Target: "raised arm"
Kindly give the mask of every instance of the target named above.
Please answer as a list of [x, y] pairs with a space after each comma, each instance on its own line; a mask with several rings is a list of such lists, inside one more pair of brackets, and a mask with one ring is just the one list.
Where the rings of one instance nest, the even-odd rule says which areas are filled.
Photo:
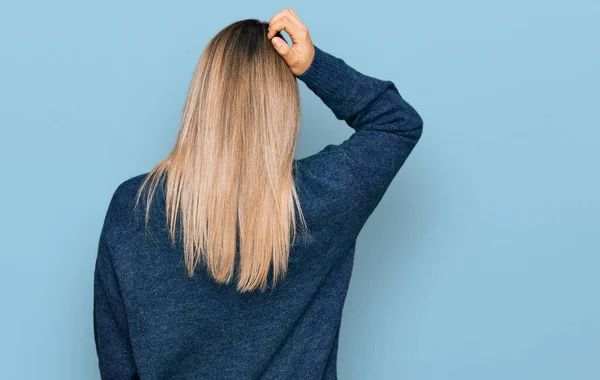
[[[393, 82], [364, 75], [351, 67], [342, 60], [314, 46], [307, 29], [293, 10], [287, 9], [272, 17], [269, 35], [275, 48], [286, 61], [294, 74], [308, 86], [332, 111], [337, 119], [345, 121], [355, 132], [346, 140], [338, 145], [330, 144], [319, 152], [302, 160], [302, 164], [315, 176], [321, 175], [319, 194], [327, 194], [332, 199], [329, 203], [336, 206], [339, 212], [332, 216], [332, 223], [339, 228], [351, 228], [354, 234], [358, 233], [366, 220], [378, 204], [395, 176], [421, 137], [423, 126], [423, 120], [413, 107], [404, 100]], [[287, 31], [292, 40], [292, 47], [278, 37], [272, 37], [280, 30]]]
[[327, 149], [341, 150], [348, 158], [348, 163], [363, 183], [363, 189], [368, 196], [379, 198], [388, 186], [403, 164], [420, 138], [423, 127], [423, 121], [415, 109], [402, 98], [393, 82], [377, 79], [360, 73], [341, 60], [315, 47], [315, 55], [310, 68], [298, 77], [332, 110], [337, 119], [343, 120], [356, 131], [340, 145], [330, 145]]

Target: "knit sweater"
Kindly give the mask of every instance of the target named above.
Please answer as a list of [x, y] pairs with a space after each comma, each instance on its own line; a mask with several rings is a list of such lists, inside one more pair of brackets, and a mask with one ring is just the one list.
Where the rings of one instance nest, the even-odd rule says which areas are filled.
[[353, 264], [356, 238], [421, 136], [423, 122], [418, 113], [401, 97], [394, 83], [362, 74], [338, 58], [315, 46], [315, 55], [308, 70], [297, 77], [329, 107], [337, 119], [342, 120], [354, 131], [343, 143], [327, 145], [317, 153], [294, 161], [293, 176], [311, 239], [300, 234], [291, 248], [287, 274], [284, 280], [265, 292], [238, 293], [234, 285], [217, 285], [203, 270], [188, 278], [183, 262], [181, 245], [171, 245], [164, 220], [164, 207], [157, 207], [151, 212], [149, 230], [144, 229], [144, 208], [133, 210], [136, 193], [146, 173], [125, 180], [115, 190], [107, 210], [99, 241], [94, 277], [94, 295], [93, 324], [100, 374], [103, 379], [257, 379], [290, 380], [335, 379], [340, 324]]

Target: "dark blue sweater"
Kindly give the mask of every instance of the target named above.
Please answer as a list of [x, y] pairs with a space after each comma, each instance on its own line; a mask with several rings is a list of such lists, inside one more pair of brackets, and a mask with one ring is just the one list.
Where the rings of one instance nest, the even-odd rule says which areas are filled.
[[99, 241], [94, 288], [94, 332], [101, 376], [105, 379], [318, 379], [336, 379], [337, 348], [342, 311], [350, 279], [357, 236], [421, 136], [422, 120], [415, 110], [402, 98], [394, 84], [359, 73], [341, 60], [317, 48], [310, 69], [299, 77], [333, 112], [335, 116], [353, 128], [354, 133], [340, 145], [330, 144], [314, 155], [294, 161], [294, 178], [312, 240], [299, 235], [291, 250], [287, 277], [273, 289], [247, 294], [236, 293], [235, 285], [221, 286], [213, 282], [205, 272], [197, 270], [192, 279], [186, 274], [180, 245], [171, 246], [164, 220], [164, 207], [153, 207], [148, 232], [144, 228], [144, 203], [133, 213], [134, 198], [145, 173], [125, 181], [118, 186], [110, 202]]

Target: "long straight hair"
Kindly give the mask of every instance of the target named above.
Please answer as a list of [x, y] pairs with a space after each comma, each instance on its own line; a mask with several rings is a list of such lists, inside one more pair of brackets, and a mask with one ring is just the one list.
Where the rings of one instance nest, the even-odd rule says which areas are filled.
[[[271, 267], [273, 287], [286, 276], [290, 249], [296, 238], [296, 205], [303, 233], [308, 233], [293, 178], [294, 153], [300, 126], [300, 101], [297, 80], [283, 59], [276, 51], [267, 37], [268, 23], [253, 19], [236, 22], [224, 28], [212, 38], [201, 55], [190, 86], [176, 143], [171, 153], [150, 171], [138, 190], [136, 208], [143, 190], [147, 187], [146, 220], [147, 225], [152, 197], [161, 180], [165, 186], [166, 220], [171, 240], [175, 245], [177, 224], [179, 219], [183, 241], [184, 260], [188, 275], [192, 278], [197, 264], [204, 264], [208, 273], [218, 284], [230, 284], [238, 265], [236, 290], [243, 293], [258, 289], [265, 291]], [[239, 262], [235, 259], [239, 250]]]

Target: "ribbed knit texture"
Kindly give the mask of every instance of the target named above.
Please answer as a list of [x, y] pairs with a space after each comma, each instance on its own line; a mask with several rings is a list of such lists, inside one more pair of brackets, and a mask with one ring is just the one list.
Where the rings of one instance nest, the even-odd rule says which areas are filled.
[[339, 145], [329, 144], [316, 154], [295, 161], [294, 178], [307, 223], [314, 241], [299, 235], [291, 251], [287, 277], [273, 289], [247, 294], [236, 293], [234, 284], [223, 286], [217, 284], [201, 269], [191, 278], [186, 275], [181, 244], [172, 247], [164, 221], [164, 205], [155, 199], [148, 231], [144, 227], [144, 203], [133, 211], [136, 192], [147, 172], [119, 184], [111, 200], [100, 236], [94, 282], [94, 334], [102, 379], [278, 379], [337, 379], [336, 364], [340, 321], [351, 275], [356, 238], [421, 136], [423, 123], [421, 117], [401, 96], [393, 83], [363, 75], [338, 58], [316, 47], [315, 56], [309, 69], [299, 77], [332, 111], [337, 119], [344, 120], [355, 132]]

